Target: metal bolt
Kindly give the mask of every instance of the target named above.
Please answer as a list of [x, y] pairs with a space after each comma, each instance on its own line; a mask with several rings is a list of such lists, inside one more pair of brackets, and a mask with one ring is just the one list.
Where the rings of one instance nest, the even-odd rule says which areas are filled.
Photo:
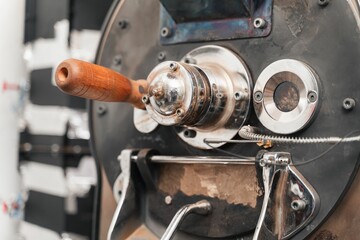
[[179, 108], [176, 110], [176, 115], [179, 117], [183, 117], [185, 113], [183, 109]]
[[237, 101], [242, 99], [243, 98], [243, 94], [239, 91], [238, 91], [234, 93], [234, 99], [237, 100]]
[[166, 56], [166, 52], [162, 51], [163, 52], [159, 52], [158, 56], [158, 60], [161, 61], [165, 60]]
[[25, 152], [30, 152], [31, 151], [33, 147], [32, 148], [32, 144], [27, 142], [27, 144], [26, 142], [23, 146]]
[[305, 209], [307, 204], [306, 203], [304, 200], [295, 200], [291, 202], [291, 208], [295, 211], [297, 211]]
[[114, 65], [121, 65], [122, 63], [122, 56], [120, 55], [116, 55], [113, 60]]
[[254, 93], [254, 100], [258, 102], [262, 101], [263, 97], [263, 93], [260, 91], [258, 91]]
[[56, 153], [58, 153], [60, 150], [60, 146], [58, 144], [55, 144], [51, 145], [51, 152]]
[[72, 148], [74, 153], [76, 154], [80, 154], [82, 151], [82, 147], [78, 145], [74, 145], [76, 146], [72, 146], [74, 147]]
[[220, 99], [223, 98], [224, 94], [223, 96], [223, 93], [219, 92], [220, 93], [216, 93], [216, 97]]
[[164, 200], [166, 205], [171, 205], [172, 201], [172, 198], [169, 194], [168, 196], [166, 196]]
[[317, 100], [317, 93], [313, 91], [311, 91], [309, 92], [307, 98], [308, 96], [308, 101], [312, 103], [316, 102]]
[[97, 114], [100, 116], [104, 115], [107, 111], [107, 109], [105, 105], [99, 105], [97, 108]]
[[184, 134], [184, 137], [189, 138], [194, 138], [196, 135], [196, 131], [190, 129], [186, 129], [183, 134]]
[[162, 37], [170, 37], [171, 33], [171, 31], [168, 27], [164, 27], [161, 29], [161, 33], [160, 33]]
[[258, 29], [262, 29], [266, 26], [267, 22], [262, 18], [255, 18], [253, 23], [254, 27]]
[[126, 20], [122, 20], [118, 22], [118, 24], [121, 29], [125, 29], [127, 27], [128, 23]]
[[149, 104], [150, 102], [149, 96], [145, 95], [142, 97], [142, 102], [145, 104]]
[[330, 0], [318, 0], [318, 5], [323, 6], [325, 6], [329, 4]]
[[355, 107], [356, 103], [354, 99], [352, 98], [345, 98], [343, 101], [343, 108], [346, 110], [351, 110]]
[[179, 67], [177, 63], [176, 62], [172, 62], [172, 64], [171, 62], [169, 66], [172, 71], [176, 71], [178, 68]]

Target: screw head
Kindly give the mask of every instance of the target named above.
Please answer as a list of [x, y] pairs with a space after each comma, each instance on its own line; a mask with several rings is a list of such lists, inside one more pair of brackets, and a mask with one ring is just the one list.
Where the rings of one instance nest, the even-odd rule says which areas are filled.
[[258, 91], [254, 93], [254, 100], [258, 102], [262, 101], [263, 97], [263, 93], [260, 91]]
[[107, 109], [105, 105], [99, 105], [97, 108], [97, 114], [100, 116], [104, 115], [107, 111]]
[[158, 56], [158, 60], [161, 61], [165, 60], [166, 56], [166, 52], [162, 51], [163, 52], [159, 52]]
[[237, 101], [242, 99], [243, 98], [243, 94], [239, 91], [238, 91], [234, 93], [234, 99], [237, 100]]
[[121, 65], [122, 63], [122, 56], [120, 55], [116, 55], [113, 60], [114, 65]]
[[317, 93], [313, 91], [310, 91], [307, 96], [309, 102], [313, 103], [316, 102], [318, 97], [317, 98]]
[[165, 197], [164, 201], [166, 205], [171, 205], [172, 201], [172, 197], [169, 195]]
[[171, 31], [168, 27], [164, 27], [162, 28], [160, 33], [161, 37], [166, 37], [166, 38], [171, 36]]
[[266, 20], [265, 20], [262, 18], [255, 18], [253, 22], [254, 27], [258, 29], [262, 29], [265, 28], [266, 24], [267, 24]]
[[183, 132], [184, 136], [184, 137], [188, 138], [192, 138], [196, 137], [196, 131], [191, 129], [187, 129]]
[[176, 71], [178, 68], [179, 67], [177, 63], [176, 62], [172, 62], [172, 64], [171, 62], [169, 66], [172, 71]]
[[351, 110], [355, 107], [356, 103], [354, 99], [352, 98], [345, 98], [343, 101], [343, 108], [346, 110]]
[[179, 108], [176, 110], [176, 115], [179, 117], [183, 117], [185, 113], [185, 111], [183, 109]]
[[118, 22], [118, 26], [122, 29], [125, 29], [127, 27], [128, 23], [126, 20], [122, 20]]
[[145, 95], [142, 97], [142, 102], [145, 104], [149, 104], [150, 102], [149, 96]]
[[305, 209], [307, 204], [306, 203], [304, 200], [295, 200], [291, 202], [291, 208], [295, 211], [297, 211]]

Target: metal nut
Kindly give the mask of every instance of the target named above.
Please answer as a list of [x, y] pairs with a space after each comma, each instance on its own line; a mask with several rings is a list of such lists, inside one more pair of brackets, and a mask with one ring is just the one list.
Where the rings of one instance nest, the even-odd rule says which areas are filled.
[[176, 115], [179, 117], [183, 117], [185, 113], [183, 109], [180, 108], [176, 110]]
[[161, 37], [170, 37], [171, 35], [171, 30], [167, 27], [163, 27], [161, 30], [161, 34], [160, 32]]
[[122, 56], [120, 55], [116, 55], [113, 60], [114, 65], [121, 65], [122, 63]]
[[127, 27], [128, 23], [126, 20], [122, 20], [118, 22], [118, 24], [121, 29], [125, 29]]
[[172, 197], [169, 195], [165, 197], [164, 201], [166, 205], [171, 205], [172, 201]]
[[97, 108], [97, 114], [100, 116], [104, 115], [107, 111], [107, 109], [105, 105], [99, 105]]
[[172, 62], [172, 64], [171, 62], [169, 66], [172, 71], [176, 71], [178, 68], [179, 67], [177, 63], [176, 62]]
[[258, 102], [262, 101], [263, 97], [263, 93], [260, 91], [258, 91], [254, 93], [254, 100]]
[[307, 203], [303, 200], [298, 199], [300, 200], [295, 200], [291, 202], [291, 208], [295, 211], [297, 211], [305, 209], [307, 204], [305, 204]]
[[196, 131], [190, 129], [186, 129], [183, 134], [184, 134], [184, 137], [188, 138], [192, 138], [196, 137]]
[[318, 97], [317, 98], [317, 93], [313, 91], [310, 91], [307, 96], [309, 102], [313, 103], [316, 102]]
[[355, 107], [356, 103], [354, 99], [350, 98], [345, 98], [343, 101], [343, 108], [346, 110], [351, 110]]
[[262, 18], [255, 18], [253, 22], [254, 27], [258, 29], [262, 29], [265, 28], [266, 24], [267, 24], [266, 20], [265, 20]]
[[234, 95], [234, 99], [237, 100], [237, 101], [242, 99], [243, 98], [243, 94], [239, 91], [237, 92], [235, 92]]
[[161, 61], [165, 60], [166, 56], [166, 52], [162, 51], [163, 52], [159, 52], [158, 56], [158, 60]]
[[145, 104], [149, 104], [150, 100], [148, 96], [146, 95], [145, 94], [142, 98], [142, 102]]

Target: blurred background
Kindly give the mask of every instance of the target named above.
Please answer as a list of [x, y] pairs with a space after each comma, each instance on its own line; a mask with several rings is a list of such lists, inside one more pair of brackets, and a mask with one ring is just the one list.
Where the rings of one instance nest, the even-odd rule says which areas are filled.
[[1, 28], [0, 49], [2, 57], [0, 67], [0, 192], [0, 240], [22, 239], [53, 240], [81, 240], [91, 239], [94, 224], [96, 203], [95, 192], [98, 180], [94, 160], [91, 156], [88, 142], [89, 134], [87, 124], [86, 101], [82, 99], [63, 94], [55, 87], [53, 77], [54, 67], [63, 60], [72, 57], [88, 61], [94, 61], [102, 24], [111, 5], [112, 0], [14, 0], [10, 1], [0, 0], [2, 6], [0, 10]]

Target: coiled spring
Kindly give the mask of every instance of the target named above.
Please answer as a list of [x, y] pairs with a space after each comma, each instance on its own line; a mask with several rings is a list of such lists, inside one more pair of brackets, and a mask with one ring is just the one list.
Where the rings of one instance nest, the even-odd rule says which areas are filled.
[[249, 126], [245, 126], [241, 128], [239, 132], [239, 136], [245, 139], [249, 140], [268, 141], [268, 140], [273, 142], [274, 143], [281, 143], [300, 144], [323, 143], [332, 143], [347, 142], [351, 142], [360, 141], [360, 135], [349, 137], [351, 136], [341, 137], [317, 137], [313, 138], [303, 137], [296, 137], [280, 136], [268, 135], [260, 134], [256, 133], [256, 131], [254, 127]]

